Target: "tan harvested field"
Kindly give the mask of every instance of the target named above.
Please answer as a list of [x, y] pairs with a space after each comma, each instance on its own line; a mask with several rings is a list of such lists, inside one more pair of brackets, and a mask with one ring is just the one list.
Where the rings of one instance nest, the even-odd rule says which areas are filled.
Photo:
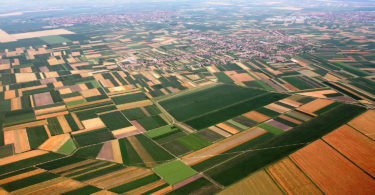
[[315, 115], [314, 112], [327, 106], [335, 102], [331, 100], [321, 99], [317, 99], [308, 103], [301, 106], [302, 107], [296, 108], [299, 110], [310, 114]]
[[22, 188], [12, 192], [12, 194], [17, 195], [21, 195], [33, 193], [38, 191], [39, 190], [49, 186], [57, 184], [65, 181], [68, 178], [58, 177], [56, 178], [39, 183], [38, 183], [34, 185], [28, 186], [24, 188]]
[[134, 126], [129, 126], [131, 127], [127, 127], [120, 129], [112, 131], [112, 133], [115, 137], [120, 135], [134, 131], [137, 131], [137, 128]]
[[34, 150], [30, 151], [18, 154], [11, 156], [6, 157], [1, 159], [0, 164], [0, 166], [15, 162], [26, 159], [31, 158], [33, 157], [42, 155], [48, 153], [47, 151], [37, 150]]
[[42, 106], [52, 104], [54, 103], [52, 98], [50, 92], [43, 92], [45, 93], [41, 93], [33, 95], [34, 100], [35, 104], [35, 106]]
[[122, 156], [118, 140], [113, 140], [112, 142], [111, 140], [112, 150], [114, 159], [114, 163], [115, 162], [122, 164], [123, 162], [122, 160]]
[[[65, 166], [52, 170], [50, 170], [50, 172], [58, 174], [61, 174], [63, 176], [71, 173], [76, 171], [80, 171], [78, 169], [74, 169], [80, 166], [86, 165], [91, 163], [95, 162], [95, 160], [87, 159], [89, 160], [85, 160], [80, 162], [75, 163]], [[73, 171], [68, 171], [72, 169], [73, 169], [75, 170]], [[83, 167], [85, 168], [80, 168], [83, 169], [88, 167]], [[63, 172], [65, 173], [62, 173]]]
[[326, 194], [374, 194], [375, 190], [375, 180], [368, 175], [324, 142], [322, 140], [318, 140], [290, 155], [290, 157], [315, 184]]
[[75, 97], [64, 98], [63, 101], [65, 102], [69, 102], [73, 101], [80, 100], [84, 99], [83, 96], [73, 96]]
[[282, 192], [267, 173], [262, 169], [249, 176], [242, 180], [230, 186], [217, 194], [220, 195], [228, 195], [239, 194], [237, 195], [244, 194], [242, 195], [249, 194], [259, 194], [257, 195], [265, 194], [274, 195], [283, 194]]
[[115, 195], [117, 194], [106, 190], [102, 190], [91, 194], [92, 195]]
[[288, 194], [294, 194], [296, 195], [301, 194], [323, 194], [304, 174], [289, 158], [285, 158], [272, 165], [267, 168], [267, 171], [276, 183]]
[[16, 41], [18, 40], [6, 32], [0, 29], [0, 43], [7, 42], [11, 42]]
[[18, 83], [33, 81], [37, 80], [37, 78], [35, 74], [36, 73], [15, 73], [16, 81]]
[[286, 120], [296, 124], [301, 124], [304, 123], [300, 121], [285, 115], [280, 115], [279, 117]]
[[141, 100], [143, 101], [134, 102], [118, 105], [115, 106], [120, 110], [129, 109], [133, 108], [142, 107], [146, 106], [153, 105], [153, 102], [149, 100]]
[[13, 34], [9, 34], [11, 37], [17, 40], [22, 39], [26, 39], [40, 37], [45, 36], [60, 35], [69, 34], [73, 34], [75, 33], [64, 29], [52, 29], [54, 30], [49, 30], [39, 31], [24, 33]]
[[347, 125], [344, 125], [329, 134], [323, 137], [324, 140], [342, 154], [348, 158], [362, 169], [374, 177], [375, 175], [375, 146], [374, 141]]
[[165, 194], [170, 191], [173, 190], [173, 186], [168, 186], [164, 188], [151, 194], [152, 195], [160, 195]]
[[82, 123], [87, 131], [88, 130], [103, 128], [106, 127], [105, 125], [100, 118], [92, 118], [94, 119], [90, 119], [82, 121]]
[[46, 171], [41, 169], [38, 169], [34, 170], [24, 173], [19, 174], [9, 177], [0, 180], [0, 185], [1, 185], [15, 181], [28, 177], [38, 174], [45, 172]]
[[48, 124], [47, 120], [37, 120], [39, 121], [28, 122], [30, 123], [25, 123], [17, 125], [9, 126], [10, 127], [5, 127], [4, 126], [3, 131], [10, 131], [14, 130], [21, 129], [25, 128], [30, 127], [40, 126]]
[[302, 105], [302, 103], [296, 101], [290, 98], [286, 98], [279, 101], [280, 102], [294, 107], [298, 107]]
[[94, 185], [100, 188], [108, 189], [116, 186], [131, 182], [138, 179], [154, 174], [151, 170], [142, 168], [134, 167], [128, 167], [117, 171], [113, 172], [87, 181], [88, 184]]
[[251, 111], [242, 115], [243, 116], [252, 120], [256, 122], [262, 122], [267, 120], [271, 118], [271, 117], [265, 115], [255, 111]]
[[81, 90], [81, 94], [84, 95], [82, 96], [86, 98], [89, 97], [100, 95], [100, 93], [97, 88], [92, 88], [94, 89], [90, 89], [82, 91]]
[[40, 115], [36, 116], [36, 120], [44, 119], [54, 117], [61, 116], [69, 114], [69, 112], [67, 111], [60, 111], [62, 112], [53, 113], [42, 115]]
[[128, 192], [126, 193], [129, 194], [142, 194], [147, 192], [153, 189], [165, 184], [166, 182], [162, 180], [160, 180], [143, 186], [135, 189]]
[[288, 111], [292, 109], [288, 108], [287, 108], [277, 104], [273, 103], [268, 105], [264, 107], [271, 110], [272, 110], [279, 113], [283, 113]]
[[62, 114], [61, 116], [57, 116], [57, 119], [60, 125], [61, 126], [64, 133], [68, 133], [72, 131], [66, 119]]
[[8, 90], [4, 91], [4, 98], [5, 100], [9, 99], [16, 98], [16, 95], [15, 90]]
[[240, 131], [228, 125], [223, 123], [220, 123], [216, 125], [218, 127], [232, 134], [235, 134], [239, 132]]
[[193, 165], [208, 159], [218, 154], [222, 153], [235, 147], [239, 145], [263, 134], [268, 132], [260, 128], [254, 127], [255, 128], [248, 129], [228, 138], [218, 142], [199, 150], [182, 157], [182, 161], [188, 165]]
[[207, 129], [210, 129], [212, 131], [213, 131], [225, 137], [229, 137], [232, 135], [228, 133], [229, 132], [224, 131], [217, 127], [213, 126], [212, 126]]
[[15, 153], [19, 153], [24, 152], [30, 150], [30, 147], [28, 138], [27, 134], [26, 129], [19, 129], [17, 130], [9, 131], [5, 131], [4, 134], [4, 141], [5, 145], [12, 144], [14, 145], [14, 151]]
[[56, 152], [64, 143], [70, 139], [70, 135], [68, 134], [60, 134], [62, 135], [53, 136], [51, 137], [47, 140], [41, 145], [40, 144], [39, 149], [50, 151], [52, 151]]
[[86, 184], [71, 179], [67, 179], [55, 184], [52, 184], [43, 188], [36, 190], [30, 193], [26, 193], [29, 195], [38, 195], [42, 194], [55, 195], [61, 194], [67, 192], [86, 186]]
[[62, 59], [58, 59], [54, 57], [52, 57], [47, 60], [47, 61], [51, 67], [52, 66], [62, 64], [63, 64], [66, 62]]
[[318, 91], [310, 92], [298, 93], [302, 95], [309, 96], [319, 98], [326, 98], [325, 94], [328, 94], [337, 93], [336, 91], [332, 90], [321, 90], [323, 91]]
[[147, 151], [145, 149], [136, 137], [132, 136], [127, 138], [132, 146], [135, 150], [139, 156], [145, 164], [148, 167], [152, 167], [156, 165], [158, 165], [157, 164]]
[[66, 110], [66, 106], [64, 105], [60, 105], [62, 106], [59, 106], [48, 108], [36, 110], [34, 110], [35, 115], [40, 115], [54, 112], [63, 111], [61, 110]]
[[20, 97], [15, 98], [11, 99], [11, 109], [12, 111], [22, 109], [21, 101]]
[[367, 136], [374, 140], [375, 138], [375, 110], [369, 110], [367, 111], [361, 115], [355, 118], [347, 124], [358, 130]]

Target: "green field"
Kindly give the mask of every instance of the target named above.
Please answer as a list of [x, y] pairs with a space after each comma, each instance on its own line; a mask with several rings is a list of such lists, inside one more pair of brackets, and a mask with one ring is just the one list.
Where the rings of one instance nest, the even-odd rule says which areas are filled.
[[149, 130], [161, 127], [167, 125], [167, 121], [166, 123], [159, 115], [154, 115], [156, 116], [151, 116], [142, 118], [137, 120], [138, 123], [142, 125], [146, 130]]
[[261, 123], [263, 124], [259, 124], [258, 127], [263, 128], [261, 129], [267, 130], [267, 131], [277, 135], [284, 133], [284, 131], [280, 129], [266, 123]]
[[117, 111], [108, 113], [100, 115], [99, 116], [100, 118], [106, 126], [108, 128], [112, 131], [115, 130], [131, 126], [131, 123], [123, 116], [121, 112]]
[[134, 181], [127, 183], [124, 184], [108, 190], [117, 193], [122, 194], [129, 191], [140, 187], [156, 181], [160, 180], [160, 179], [157, 175], [153, 174], [140, 179], [138, 179]]
[[64, 37], [56, 35], [51, 35], [53, 36], [48, 36], [40, 37], [40, 39], [48, 43], [49, 44], [59, 44], [65, 42], [71, 42], [70, 40]]
[[203, 138], [197, 134], [189, 134], [189, 135], [182, 137], [181, 137], [176, 140], [188, 148], [192, 150], [198, 150], [207, 146], [211, 144], [212, 143]]
[[26, 128], [27, 133], [29, 142], [31, 149], [35, 149], [36, 148], [49, 138], [46, 131], [44, 127], [45, 126], [37, 126], [35, 127]]
[[327, 112], [316, 118], [312, 119], [305, 123], [279, 135], [265, 134], [259, 137], [239, 146], [236, 150], [244, 150], [262, 148], [273, 148], [266, 150], [257, 150], [242, 154], [227, 161], [224, 155], [215, 157], [211, 160], [205, 161], [194, 166], [195, 169], [200, 170], [204, 167], [211, 167], [215, 164], [225, 161], [225, 162], [205, 172], [208, 175], [221, 184], [226, 186], [232, 184], [259, 169], [288, 155], [309, 143], [321, 137], [349, 121], [364, 111], [365, 111], [365, 108], [352, 105], [343, 104]]
[[186, 179], [197, 174], [197, 172], [191, 168], [180, 161], [176, 160], [176, 161], [169, 162], [161, 165], [153, 169], [155, 173], [156, 173], [163, 179], [168, 183], [171, 185], [173, 185]]
[[[160, 105], [164, 107], [167, 111], [179, 121], [183, 121], [221, 109], [224, 107], [229, 106], [254, 97], [267, 92], [265, 91], [241, 87], [233, 85], [216, 85], [209, 88], [204, 88], [201, 90], [197, 90], [167, 99], [160, 102]], [[231, 94], [237, 94], [234, 96]]]
[[78, 134], [74, 134], [73, 137], [79, 146], [85, 146], [93, 144], [95, 144], [107, 141], [115, 138], [113, 136], [108, 129], [104, 128], [105, 129], [100, 129], [82, 133]]
[[157, 139], [163, 137], [164, 137], [177, 132], [180, 131], [179, 129], [173, 126], [168, 125], [166, 126], [161, 127], [145, 132], [144, 134], [153, 139]]
[[144, 100], [148, 99], [146, 95], [143, 93], [133, 93], [135, 94], [124, 95], [113, 97], [112, 98], [113, 102], [118, 105], [119, 104], [123, 104], [133, 102]]

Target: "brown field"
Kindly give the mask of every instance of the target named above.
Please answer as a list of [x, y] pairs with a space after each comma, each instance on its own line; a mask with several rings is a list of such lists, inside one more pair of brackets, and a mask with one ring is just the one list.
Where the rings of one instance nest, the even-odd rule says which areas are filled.
[[20, 109], [22, 109], [21, 101], [19, 97], [17, 98], [15, 98], [11, 99], [11, 109], [12, 111]]
[[36, 190], [30, 193], [27, 194], [31, 195], [46, 194], [52, 195], [55, 194], [61, 194], [67, 192], [86, 186], [86, 184], [70, 179], [66, 179], [58, 183], [46, 186], [46, 187]]
[[141, 100], [143, 101], [134, 102], [118, 105], [115, 106], [120, 110], [129, 109], [133, 108], [142, 107], [146, 106], [153, 105], [153, 102], [149, 100]]
[[136, 151], [139, 156], [145, 164], [147, 168], [148, 167], [152, 167], [156, 165], [158, 165], [157, 164], [150, 155], [144, 148], [137, 138], [133, 136], [127, 138], [132, 146]]
[[348, 158], [362, 169], [371, 175], [375, 177], [375, 148], [374, 141], [347, 125], [344, 125], [327, 135], [323, 137], [324, 140], [342, 154]]
[[63, 101], [65, 102], [69, 102], [79, 100], [84, 99], [83, 96], [73, 96], [75, 97], [64, 98]]
[[54, 103], [52, 98], [50, 92], [43, 92], [45, 93], [41, 93], [33, 95], [34, 100], [35, 104], [35, 106], [42, 106], [52, 104]]
[[60, 134], [62, 135], [53, 136], [51, 137], [47, 140], [41, 145], [40, 144], [39, 149], [50, 151], [56, 152], [64, 143], [70, 139], [70, 135], [68, 134]]
[[[73, 172], [75, 171], [80, 171], [77, 169], [75, 169], [74, 168], [95, 162], [94, 160], [88, 159], [89, 160], [85, 160], [80, 162], [75, 163], [65, 166], [49, 171], [52, 173], [61, 174], [62, 176], [72, 173], [72, 172], [73, 171], [69, 171], [69, 170], [74, 169], [74, 171]], [[60, 172], [65, 172], [63, 173]], [[84, 168], [86, 168], [85, 166]]]
[[265, 115], [255, 111], [251, 111], [242, 115], [243, 116], [252, 120], [256, 122], [260, 122], [259, 123], [267, 120], [271, 118], [271, 117]]
[[318, 98], [326, 98], [325, 94], [337, 93], [336, 91], [332, 90], [323, 90], [321, 91], [317, 91], [309, 92], [299, 93], [299, 94], [307, 96], [310, 96]]
[[331, 104], [335, 102], [331, 100], [321, 99], [317, 99], [305, 104], [298, 108], [298, 110], [314, 115], [316, 114], [312, 113]]
[[228, 125], [223, 123], [220, 123], [216, 125], [218, 127], [232, 134], [235, 134], [239, 132], [240, 131]]
[[18, 83], [33, 81], [37, 80], [37, 78], [35, 74], [36, 73], [15, 73], [16, 81]]
[[100, 188], [108, 189], [116, 186], [131, 182], [133, 181], [147, 176], [153, 174], [152, 170], [142, 168], [134, 167], [128, 167], [117, 171], [97, 177], [87, 181], [88, 184], [94, 185]]
[[264, 107], [274, 111], [279, 113], [283, 113], [288, 111], [292, 109], [288, 108], [287, 108], [274, 103], [270, 104]]
[[207, 129], [210, 129], [212, 131], [213, 131], [225, 137], [229, 137], [232, 135], [224, 131], [217, 127], [213, 126], [212, 126]]
[[36, 110], [34, 110], [35, 115], [40, 115], [54, 112], [63, 111], [61, 110], [66, 110], [66, 106], [64, 105], [60, 105], [62, 106], [59, 106], [48, 108]]
[[9, 144], [13, 144], [15, 153], [19, 153], [24, 152], [30, 150], [30, 147], [28, 138], [27, 134], [26, 129], [18, 129], [20, 130], [6, 131], [4, 133], [4, 141], [5, 145]]
[[82, 121], [82, 123], [87, 131], [88, 130], [103, 128], [106, 127], [105, 125], [100, 118], [92, 118], [94, 119], [90, 119]]
[[7, 90], [5, 91], [4, 92], [4, 100], [15, 98], [16, 98], [16, 95], [15, 90]]
[[123, 163], [122, 158], [122, 157], [119, 144], [118, 141], [119, 140], [113, 140], [112, 142], [111, 140], [112, 150], [114, 159], [114, 163], [115, 162], [122, 164]]
[[20, 68], [20, 73], [31, 73], [34, 71], [30, 68], [32, 67], [23, 67], [25, 68]]
[[168, 186], [164, 188], [151, 194], [152, 195], [160, 195], [165, 194], [170, 191], [174, 189], [173, 188], [172, 186]]
[[28, 177], [41, 173], [45, 172], [46, 171], [41, 169], [38, 169], [24, 173], [19, 174], [9, 177], [0, 180], [0, 185], [1, 185], [15, 181]]
[[41, 155], [48, 153], [47, 151], [37, 150], [34, 150], [30, 151], [22, 153], [7, 157], [1, 159], [0, 164], [0, 166], [4, 165], [18, 161], [33, 157]]
[[241, 144], [261, 135], [268, 132], [260, 128], [255, 127], [250, 129], [241, 132], [228, 138], [201, 149], [182, 157], [182, 161], [188, 165], [193, 165], [208, 159], [216, 155], [224, 152]]
[[112, 146], [111, 141], [107, 141], [109, 142], [105, 142], [102, 146], [97, 156], [96, 155], [96, 159], [109, 161], [113, 161], [114, 159], [112, 150]]
[[280, 115], [279, 117], [286, 120], [291, 122], [295, 124], [300, 124], [304, 123], [300, 121], [285, 115]]
[[30, 123], [25, 123], [17, 125], [9, 126], [10, 127], [5, 127], [4, 126], [3, 131], [10, 131], [19, 129], [23, 129], [23, 128], [39, 126], [48, 124], [47, 120], [37, 120], [39, 121], [28, 122]]
[[296, 101], [290, 98], [285, 98], [287, 99], [283, 99], [278, 102], [280, 102], [294, 107], [298, 107], [302, 105], [302, 103]]
[[41, 189], [63, 182], [68, 178], [58, 177], [56, 178], [39, 183], [38, 183], [34, 185], [28, 186], [24, 188], [22, 188], [12, 192], [12, 194], [17, 195], [22, 195], [36, 192]]
[[289, 158], [285, 158], [268, 167], [267, 171], [276, 183], [288, 194], [323, 194], [304, 174]]
[[243, 194], [268, 194], [272, 195], [283, 194], [282, 192], [267, 173], [263, 170], [260, 170], [238, 182], [230, 186], [217, 194], [220, 195], [224, 195]]
[[375, 194], [375, 180], [365, 173], [360, 169], [321, 140], [318, 140], [290, 155], [290, 157], [315, 184], [326, 194]]
[[66, 119], [62, 114], [61, 116], [57, 116], [57, 119], [60, 125], [61, 126], [64, 133], [68, 133], [72, 131]]
[[368, 111], [357, 117], [348, 123], [349, 125], [358, 130], [369, 137], [374, 140], [375, 138], [375, 110], [368, 110]]
[[142, 194], [147, 192], [153, 189], [165, 184], [166, 182], [162, 180], [160, 180], [143, 186], [127, 192], [127, 194]]
[[117, 194], [106, 190], [102, 190], [91, 194], [92, 195], [115, 195]]
[[36, 120], [44, 119], [54, 117], [65, 115], [69, 114], [69, 112], [67, 111], [60, 111], [62, 112], [53, 113], [42, 115], [40, 115], [36, 116]]
[[92, 88], [94, 89], [90, 89], [82, 91], [81, 90], [81, 94], [84, 95], [82, 96], [86, 98], [89, 97], [100, 95], [100, 93], [97, 88]]
[[51, 30], [47, 30], [31, 32], [24, 33], [12, 34], [9, 35], [16, 39], [24, 39], [40, 37], [45, 36], [60, 35], [69, 34], [73, 34], [75, 33], [64, 29], [55, 29]]
[[116, 137], [121, 135], [127, 133], [134, 131], [137, 131], [137, 128], [135, 126], [131, 126], [129, 127], [128, 127], [112, 131], [112, 134]]

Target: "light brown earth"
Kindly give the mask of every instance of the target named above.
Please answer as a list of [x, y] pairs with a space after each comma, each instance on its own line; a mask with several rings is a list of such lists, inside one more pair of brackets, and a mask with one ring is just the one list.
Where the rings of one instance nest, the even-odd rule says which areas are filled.
[[298, 110], [311, 114], [315, 115], [314, 112], [327, 106], [335, 102], [331, 100], [321, 99], [317, 99], [305, 104], [298, 108]]
[[276, 183], [288, 194], [293, 194], [297, 195], [302, 194], [323, 194], [304, 174], [289, 158], [285, 158], [272, 165], [267, 168], [267, 171]]
[[374, 141], [359, 132], [348, 125], [344, 125], [325, 136], [323, 138], [326, 142], [337, 150], [357, 165], [362, 169], [374, 177], [375, 175], [375, 146]]
[[106, 127], [105, 125], [100, 118], [92, 118], [94, 119], [90, 119], [82, 121], [82, 123], [87, 130], [90, 129], [97, 129]]
[[256, 122], [260, 122], [259, 123], [267, 120], [271, 118], [271, 117], [265, 115], [255, 111], [251, 111], [242, 115], [243, 116], [252, 120]]
[[244, 194], [255, 194], [262, 195], [260, 194], [278, 195], [278, 194], [282, 195], [283, 193], [273, 181], [269, 175], [268, 175], [263, 169], [256, 172], [248, 177], [230, 186], [217, 194], [220, 195], [228, 195], [239, 194], [237, 195]]
[[64, 133], [68, 133], [72, 131], [66, 119], [62, 114], [61, 116], [57, 116], [57, 119], [60, 125], [61, 126]]
[[12, 111], [22, 109], [22, 107], [20, 97], [15, 98], [11, 99], [11, 109]]
[[33, 81], [37, 80], [37, 78], [35, 74], [36, 73], [15, 73], [16, 81], [18, 83]]
[[290, 155], [290, 157], [305, 174], [326, 194], [375, 194], [375, 180], [365, 173], [360, 169], [324, 142], [322, 140], [318, 140]]
[[232, 134], [235, 134], [239, 132], [240, 131], [228, 125], [223, 123], [220, 123], [216, 125], [218, 127]]
[[288, 108], [287, 108], [277, 104], [274, 103], [270, 104], [264, 107], [274, 111], [279, 113], [283, 113], [288, 111], [292, 109]]
[[364, 134], [374, 140], [375, 138], [375, 110], [369, 110], [355, 118], [351, 121], [348, 124], [351, 126]]

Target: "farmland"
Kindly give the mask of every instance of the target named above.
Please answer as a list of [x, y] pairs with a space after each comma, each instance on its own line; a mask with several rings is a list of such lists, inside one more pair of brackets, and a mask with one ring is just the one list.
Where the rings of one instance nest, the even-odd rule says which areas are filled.
[[25, 11], [12, 1], [2, 2], [0, 6], [0, 194], [237, 194], [374, 194], [375, 84], [374, 4], [367, 1], [342, 0], [312, 1], [303, 2], [282, 0], [273, 2], [261, 1], [204, 1], [155, 1], [151, 3], [126, 1], [115, 1], [98, 3], [64, 2], [64, 6], [54, 2], [44, 2], [37, 6], [25, 1]]

